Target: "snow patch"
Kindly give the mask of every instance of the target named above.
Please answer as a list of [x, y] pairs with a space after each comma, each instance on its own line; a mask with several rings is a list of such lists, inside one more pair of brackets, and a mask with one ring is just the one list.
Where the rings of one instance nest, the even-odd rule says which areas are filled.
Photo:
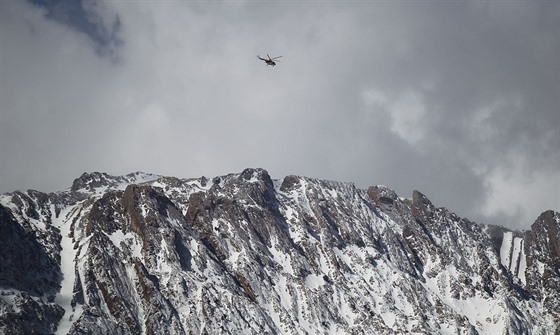
[[501, 264], [507, 268], [509, 269], [510, 265], [511, 257], [511, 250], [513, 234], [512, 232], [505, 232], [503, 236], [503, 238], [500, 250], [500, 256]]
[[318, 275], [314, 274], [308, 274], [310, 275], [306, 276], [305, 281], [306, 286], [312, 289], [317, 289], [325, 284], [325, 280], [324, 280], [323, 276]]
[[122, 251], [125, 249], [129, 251], [132, 256], [142, 260], [142, 256], [141, 249], [142, 247], [136, 235], [131, 232], [127, 232], [126, 234], [121, 230], [117, 230], [111, 234], [105, 234], [118, 249]]

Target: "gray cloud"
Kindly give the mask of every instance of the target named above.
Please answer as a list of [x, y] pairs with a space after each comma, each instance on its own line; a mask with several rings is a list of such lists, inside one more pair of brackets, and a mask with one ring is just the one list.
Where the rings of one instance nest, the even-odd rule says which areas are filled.
[[[438, 205], [447, 207], [474, 220], [525, 228], [545, 209], [557, 209], [560, 202], [560, 95], [560, 20], [557, 2], [366, 3], [268, 2], [138, 2], [90, 2], [80, 8], [81, 20], [64, 20], [64, 7], [53, 15], [54, 2], [34, 4], [3, 1], [0, 37], [1, 66], [0, 187], [2, 192], [30, 188], [52, 191], [69, 187], [71, 179], [86, 171], [98, 170], [118, 174], [139, 170], [184, 177], [235, 172], [249, 166], [265, 167], [277, 179], [289, 173], [354, 182], [361, 187], [385, 183], [404, 197], [414, 189], [419, 189]], [[272, 69], [256, 59], [256, 54], [284, 55], [278, 66]]]

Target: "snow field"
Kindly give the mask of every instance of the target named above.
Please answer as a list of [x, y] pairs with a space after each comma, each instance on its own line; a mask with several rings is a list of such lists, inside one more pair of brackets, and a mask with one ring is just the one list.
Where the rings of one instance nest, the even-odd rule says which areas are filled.
[[[504, 307], [505, 301], [503, 296], [498, 299], [490, 299], [476, 295], [471, 297], [456, 299], [452, 297], [451, 286], [451, 281], [457, 281], [459, 272], [453, 265], [448, 265], [445, 269], [438, 274], [435, 278], [426, 278], [426, 282], [423, 284], [428, 291], [433, 293], [439, 300], [452, 309], [455, 314], [466, 316], [471, 324], [484, 334], [498, 334], [503, 331], [507, 317], [507, 312]], [[481, 281], [477, 276], [472, 276], [470, 280], [474, 283]], [[447, 329], [455, 329], [451, 322]]]

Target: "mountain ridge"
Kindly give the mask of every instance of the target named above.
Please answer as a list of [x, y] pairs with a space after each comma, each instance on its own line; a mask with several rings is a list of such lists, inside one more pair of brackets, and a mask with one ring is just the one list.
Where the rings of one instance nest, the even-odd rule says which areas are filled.
[[19, 333], [108, 333], [121, 334], [200, 333], [270, 334], [341, 333], [455, 333], [466, 334], [503, 333], [559, 334], [560, 298], [560, 213], [544, 211], [528, 231], [514, 231], [501, 227], [476, 224], [434, 204], [419, 191], [413, 191], [411, 198], [402, 198], [385, 185], [359, 189], [354, 184], [297, 176], [273, 180], [264, 169], [247, 169], [242, 172], [211, 178], [182, 179], [138, 172], [119, 177], [97, 172], [85, 173], [74, 181], [69, 190], [51, 193], [33, 191], [8, 193], [0, 196], [0, 249], [0, 331]]

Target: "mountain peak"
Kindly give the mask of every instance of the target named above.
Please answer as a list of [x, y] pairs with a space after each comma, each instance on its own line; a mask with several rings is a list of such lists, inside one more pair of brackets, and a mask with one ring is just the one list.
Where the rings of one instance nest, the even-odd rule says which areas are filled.
[[101, 193], [107, 189], [119, 189], [123, 190], [128, 185], [134, 183], [142, 183], [152, 181], [161, 177], [161, 176], [149, 173], [139, 172], [130, 173], [123, 176], [116, 176], [110, 175], [104, 172], [84, 172], [79, 178], [75, 179], [70, 189], [72, 192], [81, 193]]
[[77, 192], [81, 190], [92, 190], [100, 187], [107, 186], [110, 182], [108, 181], [117, 178], [106, 173], [94, 172], [90, 173], [84, 172], [79, 178], [75, 179], [72, 185], [71, 189], [73, 192]]

